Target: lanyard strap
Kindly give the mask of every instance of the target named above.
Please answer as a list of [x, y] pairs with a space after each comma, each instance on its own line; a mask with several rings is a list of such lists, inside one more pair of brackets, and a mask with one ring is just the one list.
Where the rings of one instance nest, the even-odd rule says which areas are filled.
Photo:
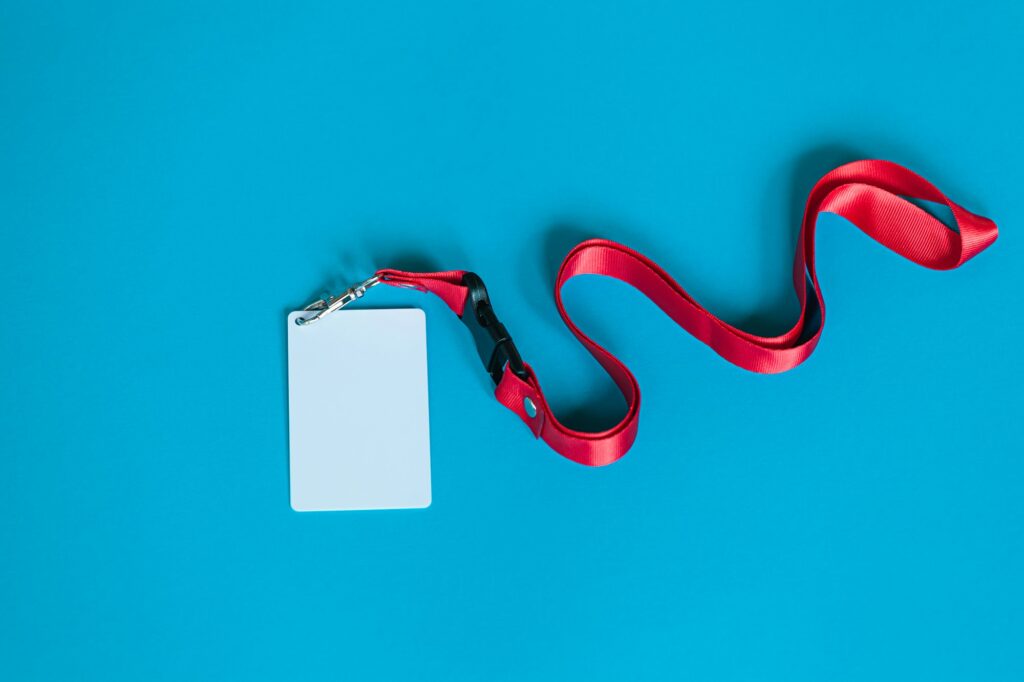
[[[937, 270], [955, 269], [993, 243], [998, 235], [994, 222], [960, 207], [922, 177], [892, 162], [866, 159], [844, 165], [825, 175], [813, 188], [806, 205], [793, 266], [793, 285], [802, 311], [792, 329], [776, 337], [759, 337], [727, 324], [701, 306], [655, 262], [624, 245], [601, 239], [586, 240], [572, 249], [562, 262], [554, 287], [555, 304], [565, 324], [612, 378], [629, 406], [623, 419], [612, 428], [598, 432], [573, 431], [560, 423], [550, 409], [534, 371], [521, 358], [507, 331], [495, 315], [482, 282], [475, 274], [462, 271], [414, 273], [383, 268], [375, 275], [383, 284], [413, 288], [439, 296], [473, 331], [482, 357], [496, 383], [495, 396], [499, 402], [519, 416], [535, 435], [564, 457], [583, 465], [602, 466], [616, 461], [629, 450], [637, 434], [641, 392], [634, 376], [623, 363], [579, 329], [566, 312], [562, 298], [562, 286], [575, 276], [587, 274], [612, 277], [634, 286], [684, 329], [733, 364], [753, 372], [779, 373], [797, 366], [811, 355], [823, 329], [825, 309], [815, 269], [814, 234], [818, 215], [828, 212], [847, 219], [876, 241], [917, 264]], [[944, 204], [951, 210], [956, 226], [955, 231], [905, 197]]]

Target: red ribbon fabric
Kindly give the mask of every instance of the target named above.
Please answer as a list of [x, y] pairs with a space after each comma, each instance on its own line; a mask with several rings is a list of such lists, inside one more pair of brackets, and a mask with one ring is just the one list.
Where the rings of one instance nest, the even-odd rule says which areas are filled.
[[[877, 159], [849, 163], [826, 174], [812, 189], [806, 205], [793, 266], [793, 284], [802, 312], [790, 330], [776, 337], [759, 337], [727, 324], [701, 306], [655, 262], [624, 245], [601, 239], [586, 240], [572, 249], [562, 263], [555, 284], [555, 303], [564, 323], [609, 374], [627, 401], [627, 413], [616, 426], [601, 432], [579, 432], [563, 426], [554, 415], [529, 364], [525, 381], [506, 369], [494, 393], [499, 402], [518, 415], [534, 434], [567, 459], [589, 466], [604, 466], [617, 460], [627, 452], [636, 438], [640, 405], [640, 386], [627, 367], [575, 325], [564, 308], [561, 291], [566, 282], [577, 275], [593, 274], [611, 277], [632, 285], [658, 305], [669, 317], [728, 361], [751, 372], [779, 373], [797, 366], [813, 353], [824, 325], [825, 308], [815, 269], [814, 236], [818, 215], [829, 212], [847, 219], [876, 241], [913, 262], [939, 271], [956, 268], [985, 249], [997, 239], [997, 227], [992, 221], [958, 206], [924, 178], [897, 164]], [[461, 283], [464, 271], [414, 273], [384, 269], [377, 273], [386, 284], [414, 288], [437, 295], [461, 318], [466, 304], [467, 289]], [[944, 204], [951, 210], [956, 226], [955, 231], [907, 198]], [[526, 399], [536, 406], [535, 414], [527, 413]]]

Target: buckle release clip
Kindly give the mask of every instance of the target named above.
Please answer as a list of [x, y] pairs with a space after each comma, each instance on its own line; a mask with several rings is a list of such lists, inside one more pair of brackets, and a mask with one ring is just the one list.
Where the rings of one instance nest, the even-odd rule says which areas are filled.
[[465, 308], [461, 320], [472, 333], [480, 359], [496, 385], [500, 382], [506, 366], [521, 379], [528, 380], [528, 374], [520, 354], [508, 331], [498, 318], [491, 304], [488, 292], [481, 278], [474, 273], [468, 272], [463, 275], [462, 283], [468, 290]]

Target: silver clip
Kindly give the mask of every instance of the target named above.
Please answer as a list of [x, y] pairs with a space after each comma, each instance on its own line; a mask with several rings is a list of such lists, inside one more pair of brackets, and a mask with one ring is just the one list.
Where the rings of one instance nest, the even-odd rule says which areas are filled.
[[304, 311], [315, 312], [313, 316], [296, 318], [296, 324], [303, 326], [312, 324], [329, 314], [346, 306], [364, 295], [366, 291], [381, 282], [380, 277], [376, 275], [351, 287], [338, 296], [329, 296], [325, 299], [321, 298], [305, 307]]

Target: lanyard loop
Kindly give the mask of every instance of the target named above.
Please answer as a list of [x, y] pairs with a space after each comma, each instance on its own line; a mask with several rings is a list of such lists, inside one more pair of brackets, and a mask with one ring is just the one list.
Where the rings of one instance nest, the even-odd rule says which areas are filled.
[[[383, 284], [416, 288], [439, 296], [472, 330], [485, 367], [496, 382], [495, 396], [499, 402], [518, 415], [534, 434], [567, 459], [589, 466], [607, 465], [626, 454], [637, 434], [640, 403], [639, 383], [625, 365], [578, 328], [565, 310], [561, 291], [567, 280], [589, 273], [611, 277], [634, 286], [678, 324], [732, 364], [757, 373], [777, 373], [791, 369], [809, 358], [819, 340], [825, 321], [825, 307], [815, 268], [814, 233], [819, 215], [830, 212], [847, 219], [876, 241], [915, 263], [936, 270], [955, 269], [995, 242], [998, 233], [996, 224], [957, 205], [925, 179], [903, 167], [887, 161], [867, 160], [846, 164], [825, 175], [811, 191], [805, 209], [793, 265], [793, 286], [802, 311], [792, 329], [776, 337], [760, 337], [729, 325], [698, 304], [673, 278], [652, 260], [623, 245], [603, 239], [586, 240], [572, 249], [562, 263], [554, 286], [555, 303], [564, 323], [611, 377], [627, 402], [627, 412], [616, 426], [601, 432], [579, 432], [560, 424], [548, 406], [535, 373], [520, 357], [518, 350], [494, 312], [482, 281], [475, 274], [462, 271], [415, 273], [384, 269], [375, 274]], [[950, 228], [907, 198], [945, 204], [952, 212], [956, 227]]]

